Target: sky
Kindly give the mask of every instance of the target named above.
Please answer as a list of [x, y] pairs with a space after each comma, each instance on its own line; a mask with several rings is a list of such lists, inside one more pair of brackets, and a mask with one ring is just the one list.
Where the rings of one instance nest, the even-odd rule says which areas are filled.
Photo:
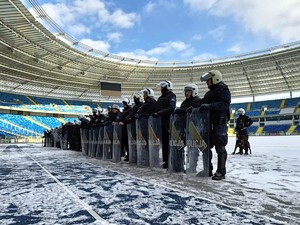
[[[268, 48], [299, 40], [300, 32], [300, 1], [293, 0], [197, 0], [109, 0], [36, 0], [46, 12], [65, 32], [79, 41], [93, 48], [109, 53], [137, 59], [165, 61], [184, 61], [203, 60], [240, 54]], [[21, 0], [29, 8], [28, 0]]]

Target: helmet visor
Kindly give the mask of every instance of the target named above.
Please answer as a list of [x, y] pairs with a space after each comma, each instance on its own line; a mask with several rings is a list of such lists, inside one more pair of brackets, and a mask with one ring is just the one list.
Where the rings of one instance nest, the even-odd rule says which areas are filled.
[[208, 72], [206, 73], [205, 73], [200, 77], [200, 81], [203, 82], [203, 81], [207, 81], [212, 78], [212, 74]]

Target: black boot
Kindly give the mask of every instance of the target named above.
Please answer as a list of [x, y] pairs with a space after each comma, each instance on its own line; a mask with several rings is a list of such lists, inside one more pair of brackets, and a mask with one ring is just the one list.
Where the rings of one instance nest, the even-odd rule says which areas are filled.
[[218, 180], [225, 179], [226, 169], [227, 152], [225, 148], [225, 146], [216, 146], [216, 150], [218, 155], [218, 167], [216, 172], [213, 176], [212, 179], [214, 180]]

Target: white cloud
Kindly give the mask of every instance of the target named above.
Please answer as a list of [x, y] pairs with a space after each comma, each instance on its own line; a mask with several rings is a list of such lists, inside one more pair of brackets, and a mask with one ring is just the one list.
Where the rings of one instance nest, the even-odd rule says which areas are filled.
[[81, 42], [95, 49], [100, 50], [106, 52], [110, 52], [108, 51], [110, 47], [109, 43], [103, 41], [97, 40], [99, 41], [95, 41], [91, 39], [83, 39], [79, 42]]
[[107, 11], [105, 4], [100, 0], [75, 0], [74, 2], [74, 6], [77, 12], [81, 14], [82, 15], [86, 15], [84, 16], [90, 15], [94, 15], [98, 14], [99, 11]]
[[192, 40], [199, 41], [203, 39], [204, 37], [204, 35], [202, 34], [197, 34], [193, 36], [192, 39]]
[[158, 60], [157, 58], [152, 56], [148, 56], [147, 52], [141, 49], [138, 49], [132, 52], [119, 52], [117, 55], [123, 56], [129, 58], [145, 60], [159, 61]]
[[189, 44], [185, 44], [184, 42], [180, 41], [169, 41], [171, 42], [166, 42], [159, 44], [159, 46], [152, 49], [148, 51], [147, 52], [148, 55], [164, 55], [169, 54], [173, 52], [185, 52], [190, 48], [191, 48]]
[[[103, 25], [107, 29], [108, 26], [123, 29], [127, 29], [133, 27], [140, 19], [139, 15], [135, 13], [126, 13], [121, 9], [117, 9], [113, 11], [110, 11], [104, 1], [100, 0], [77, 0], [73, 1], [67, 1], [69, 2], [60, 1], [56, 3], [48, 3], [41, 5], [46, 12], [57, 24], [68, 32], [72, 35], [76, 35], [81, 34], [90, 33], [95, 26], [99, 24]], [[84, 24], [85, 29], [80, 25], [77, 24]], [[33, 14], [34, 10], [30, 9]]]
[[214, 39], [219, 42], [222, 42], [223, 41], [225, 36], [226, 27], [227, 26], [224, 25], [220, 26], [215, 29], [209, 31], [208, 34]]
[[84, 24], [78, 23], [77, 24], [73, 24], [68, 27], [68, 31], [74, 35], [80, 35], [87, 34], [91, 33], [91, 31], [90, 27], [85, 26]]
[[144, 8], [144, 12], [147, 13], [151, 13], [154, 9], [156, 6], [156, 4], [151, 1], [149, 2], [148, 2], [146, 6]]
[[130, 28], [134, 26], [136, 22], [140, 19], [138, 15], [134, 13], [127, 13], [127, 14], [122, 11], [123, 10], [118, 9], [112, 13], [108, 18], [109, 18], [109, 22], [113, 25], [119, 28]]
[[110, 41], [117, 42], [115, 43], [120, 43], [121, 39], [123, 35], [121, 33], [117, 32], [112, 32], [114, 33], [108, 33], [107, 35], [107, 39]]
[[209, 60], [210, 59], [217, 58], [217, 56], [213, 54], [209, 53], [204, 53], [193, 57], [193, 60]]
[[232, 46], [228, 49], [227, 50], [227, 51], [237, 53], [241, 52], [241, 45], [242, 44], [238, 43]]
[[208, 10], [212, 8], [213, 6], [217, 1], [218, 0], [183, 0], [183, 3], [189, 7], [194, 11], [199, 11]]
[[65, 4], [61, 3], [54, 4], [48, 3], [44, 4], [42, 6], [44, 10], [59, 26], [64, 27], [65, 27], [70, 24], [74, 24], [76, 21], [76, 13], [74, 13], [74, 11], [72, 7], [71, 8]]
[[185, 43], [181, 41], [173, 41], [169, 42], [165, 42], [160, 44], [156, 47], [147, 51], [146, 51], [142, 49], [138, 49], [132, 52], [121, 52], [116, 54], [131, 58], [144, 59], [157, 61], [157, 57], [161, 58], [165, 56], [168, 56], [176, 54], [176, 55], [180, 55], [181, 57], [185, 57], [190, 56], [194, 53], [194, 49], [188, 44]]
[[217, 1], [213, 0], [182, 0], [186, 5], [190, 7], [192, 11], [199, 10], [197, 11], [207, 10], [212, 15], [223, 17], [226, 16], [232, 16], [236, 22], [242, 24], [245, 28], [247, 30], [257, 35], [267, 35], [270, 37], [283, 43], [299, 40], [300, 32], [300, 28], [299, 24], [300, 18], [300, 4], [298, 0], [290, 0], [286, 1], [278, 0], [238, 0], [240, 1], [232, 0], [221, 0]]

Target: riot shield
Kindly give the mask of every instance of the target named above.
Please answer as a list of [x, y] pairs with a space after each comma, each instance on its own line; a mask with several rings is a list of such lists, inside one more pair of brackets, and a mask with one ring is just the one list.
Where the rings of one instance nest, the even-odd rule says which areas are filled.
[[102, 159], [103, 155], [103, 139], [104, 127], [102, 126], [100, 127], [99, 128], [98, 139], [97, 143], [96, 154], [96, 158], [101, 159]]
[[114, 124], [113, 127], [113, 144], [112, 157], [112, 161], [115, 162], [120, 162], [121, 160], [121, 143], [122, 127], [118, 124]]
[[112, 124], [107, 124], [109, 125], [104, 126], [103, 143], [103, 160], [108, 160], [112, 159], [112, 154], [113, 132], [113, 128]]
[[185, 154], [185, 149], [184, 149], [186, 141], [186, 119], [187, 115], [185, 114], [176, 114], [170, 117], [170, 126], [169, 157], [169, 164], [168, 166], [169, 172], [184, 172]]
[[88, 156], [91, 156], [92, 151], [92, 147], [93, 133], [93, 128], [89, 128], [88, 133]]
[[137, 161], [137, 150], [136, 133], [136, 123], [134, 120], [132, 123], [128, 124], [127, 125], [128, 140], [129, 154], [129, 162], [132, 163], [136, 163]]
[[91, 144], [89, 144], [90, 148], [89, 151], [89, 155], [94, 158], [96, 157], [97, 146], [99, 131], [99, 127], [94, 127], [91, 129], [92, 133]]
[[148, 130], [148, 120], [146, 117], [142, 117], [136, 120], [137, 142], [137, 165], [140, 166], [149, 166], [149, 162], [148, 135], [149, 137]]
[[88, 153], [88, 141], [89, 129], [81, 128], [80, 127], [81, 143], [82, 153], [85, 155], [89, 154]]
[[209, 151], [210, 151], [209, 147], [210, 129], [209, 112], [203, 113], [198, 112], [198, 109], [194, 109], [191, 113], [187, 115], [187, 152], [186, 175], [194, 175], [208, 177], [209, 175]]
[[59, 139], [58, 138], [57, 129], [55, 129], [53, 130], [52, 131], [53, 143], [53, 147], [57, 147], [57, 142]]
[[159, 117], [154, 117], [150, 116], [148, 120], [148, 125], [149, 137], [148, 141], [149, 145], [149, 166], [152, 168], [161, 168], [163, 164], [162, 153], [162, 142], [161, 135], [162, 137], [161, 130], [161, 118]]
[[68, 133], [66, 132], [62, 134], [62, 136], [61, 141], [62, 139], [61, 143], [62, 141], [61, 145], [63, 150], [67, 150], [68, 148]]

